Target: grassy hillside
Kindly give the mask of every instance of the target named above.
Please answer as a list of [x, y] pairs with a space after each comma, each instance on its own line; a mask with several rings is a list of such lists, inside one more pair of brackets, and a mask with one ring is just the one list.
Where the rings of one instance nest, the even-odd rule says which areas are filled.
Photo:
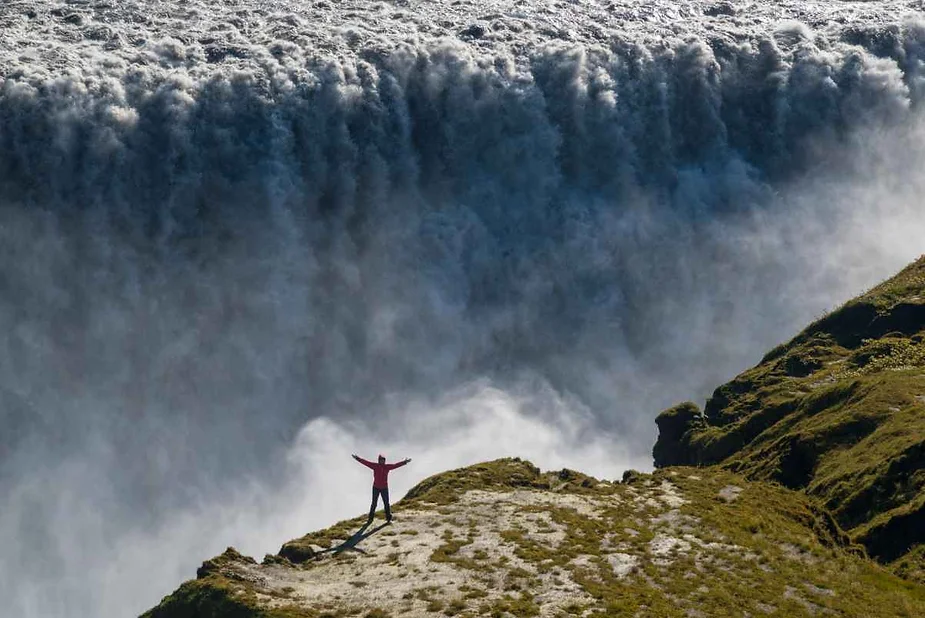
[[789, 342], [770, 351], [760, 363], [717, 389], [701, 411], [694, 403], [683, 403], [662, 413], [657, 420], [661, 435], [654, 449], [656, 466], [717, 464], [755, 480], [774, 481], [817, 499], [867, 552], [907, 578], [925, 583], [925, 256], [889, 280], [814, 323]]
[[147, 613], [144, 618], [235, 617], [314, 618], [344, 616], [646, 616], [669, 617], [749, 615], [810, 616], [826, 613], [843, 616], [925, 616], [925, 587], [899, 578], [865, 557], [825, 510], [802, 494], [775, 484], [752, 482], [722, 468], [668, 468], [649, 474], [627, 473], [623, 482], [600, 481], [570, 470], [543, 474], [528, 462], [508, 458], [441, 474], [422, 482], [395, 508], [396, 522], [362, 529], [363, 519], [350, 520], [293, 541], [259, 563], [232, 550], [203, 564], [197, 575]]

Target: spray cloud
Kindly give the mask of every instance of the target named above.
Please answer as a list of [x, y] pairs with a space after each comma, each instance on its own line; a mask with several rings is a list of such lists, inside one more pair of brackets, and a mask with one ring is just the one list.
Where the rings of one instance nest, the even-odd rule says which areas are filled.
[[648, 467], [655, 412], [682, 399], [703, 396], [812, 318], [916, 257], [925, 226], [917, 201], [925, 188], [921, 104], [925, 26], [915, 21], [883, 22], [863, 6], [837, 26], [810, 19], [830, 9], [808, 3], [803, 21], [761, 4], [752, 23], [740, 16], [714, 22], [693, 3], [687, 31], [667, 25], [667, 4], [634, 19], [594, 13], [595, 2], [572, 6], [570, 31], [540, 2], [516, 9], [500, 1], [480, 37], [451, 30], [461, 8], [423, 2], [414, 13], [382, 2], [296, 8], [272, 3], [238, 2], [234, 7], [139, 2], [117, 6], [100, 3], [59, 15], [42, 3], [7, 3], [0, 13], [9, 30], [0, 82], [0, 414], [0, 543], [0, 597], [11, 600], [10, 613], [28, 616], [121, 616], [153, 605], [200, 561], [231, 543], [253, 554], [274, 550], [283, 540], [364, 509], [366, 479], [347, 457], [352, 450], [415, 459], [397, 478], [396, 495], [426, 474], [497, 456], [521, 455], [544, 467], [569, 466], [612, 479], [627, 467]]

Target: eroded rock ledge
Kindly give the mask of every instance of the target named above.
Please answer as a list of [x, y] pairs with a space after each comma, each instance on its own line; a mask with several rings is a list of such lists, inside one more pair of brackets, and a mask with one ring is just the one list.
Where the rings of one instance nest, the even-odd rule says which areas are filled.
[[775, 485], [752, 482], [723, 469], [670, 468], [651, 474], [629, 473], [624, 483], [600, 480], [569, 470], [543, 473], [527, 461], [503, 459], [437, 475], [421, 483], [395, 506], [396, 522], [364, 528], [365, 518], [355, 518], [285, 544], [279, 554], [267, 556], [261, 564], [231, 549], [202, 565], [197, 579], [187, 582], [144, 617], [229, 616], [303, 617], [340, 616], [518, 616], [663, 615], [716, 616], [739, 612], [808, 615], [828, 611], [850, 616], [859, 607], [876, 608], [870, 616], [899, 616], [905, 611], [925, 612], [925, 588], [903, 582], [864, 558], [826, 512], [801, 494]]

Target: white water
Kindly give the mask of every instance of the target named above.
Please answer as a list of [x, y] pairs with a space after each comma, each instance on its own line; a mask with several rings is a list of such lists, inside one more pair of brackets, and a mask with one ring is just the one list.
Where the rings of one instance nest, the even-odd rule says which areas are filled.
[[894, 271], [921, 253], [924, 131], [919, 118], [925, 33], [914, 3], [363, 2], [287, 3], [253, 1], [216, 3], [8, 2], [0, 6], [0, 333], [0, 547], [0, 614], [29, 616], [119, 616], [141, 612], [192, 574], [198, 562], [231, 544], [253, 554], [275, 551], [283, 540], [364, 510], [368, 481], [349, 453], [415, 458], [396, 480], [396, 496], [429, 473], [497, 456], [521, 455], [544, 467], [568, 466], [616, 479], [625, 467], [648, 467], [657, 411], [682, 399], [701, 398], [811, 319]]

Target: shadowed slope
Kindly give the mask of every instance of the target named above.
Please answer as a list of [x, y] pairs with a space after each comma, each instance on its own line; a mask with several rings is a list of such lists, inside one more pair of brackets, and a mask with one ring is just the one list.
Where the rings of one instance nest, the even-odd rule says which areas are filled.
[[716, 390], [701, 413], [694, 404], [686, 403], [667, 410], [657, 418], [661, 436], [654, 450], [656, 466], [683, 464], [718, 464], [756, 479], [771, 480], [818, 497], [869, 554], [885, 562], [894, 562], [899, 573], [925, 582], [921, 546], [925, 541], [925, 268], [924, 256], [891, 278], [814, 323], [788, 343], [775, 348], [757, 365]]

